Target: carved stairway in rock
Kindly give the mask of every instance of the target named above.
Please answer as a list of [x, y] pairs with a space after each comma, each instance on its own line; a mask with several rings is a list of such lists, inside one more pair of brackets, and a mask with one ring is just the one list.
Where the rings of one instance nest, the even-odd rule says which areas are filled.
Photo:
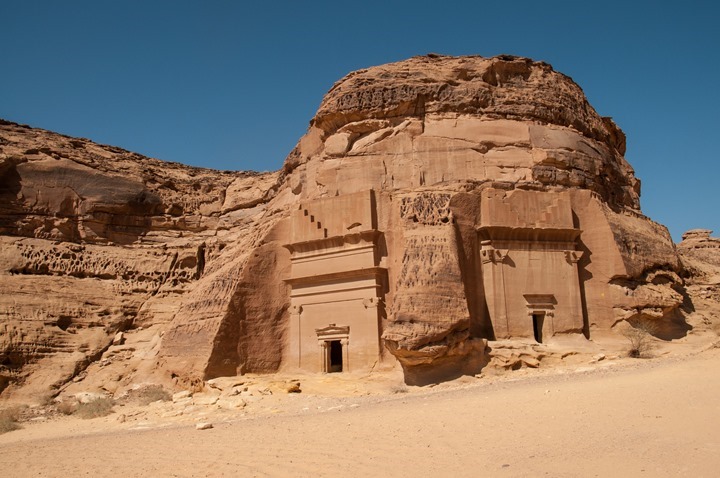
[[[327, 238], [328, 236], [328, 229], [323, 227], [321, 221], [315, 219], [315, 214], [311, 213], [308, 208], [303, 208], [303, 216], [309, 219], [310, 231], [319, 231], [321, 235], [320, 237], [314, 237], [314, 239]], [[312, 232], [309, 234], [311, 237], [317, 235], [317, 233], [313, 234]], [[315, 227], [311, 226], [315, 223]]]

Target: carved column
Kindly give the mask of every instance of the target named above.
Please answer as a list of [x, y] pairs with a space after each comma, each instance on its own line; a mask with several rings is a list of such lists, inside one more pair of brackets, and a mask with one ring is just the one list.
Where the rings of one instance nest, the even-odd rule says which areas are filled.
[[287, 343], [287, 353], [288, 363], [301, 368], [302, 357], [301, 342], [300, 325], [302, 310], [302, 306], [298, 305], [294, 305], [289, 308], [290, 318]]
[[381, 321], [381, 308], [383, 305], [382, 299], [375, 297], [363, 299], [363, 304], [366, 309], [366, 316], [369, 323], [372, 324], [374, 336], [377, 337], [377, 350], [375, 351], [377, 360], [381, 359], [380, 355], [382, 350], [381, 341], [382, 330], [380, 325]]
[[582, 301], [578, 263], [584, 253], [583, 251], [567, 250], [564, 251], [567, 262], [573, 269], [572, 275], [573, 273], [572, 287], [573, 291], [572, 295], [571, 312], [573, 327], [579, 330], [582, 330], [584, 326], [584, 321], [582, 305]]
[[491, 241], [483, 241], [481, 244], [480, 257], [482, 266], [484, 290], [494, 334], [497, 339], [509, 337], [509, 328], [507, 306], [507, 297], [505, 289], [505, 282], [503, 266], [503, 262], [508, 254], [508, 250], [495, 249], [492, 245]]
[[349, 349], [349, 338], [345, 338], [340, 340], [342, 348], [343, 356], [343, 367], [342, 372], [350, 372]]
[[319, 352], [320, 361], [320, 365], [319, 372], [325, 373], [328, 372], [328, 342], [324, 341], [320, 341], [319, 344], [320, 354]]

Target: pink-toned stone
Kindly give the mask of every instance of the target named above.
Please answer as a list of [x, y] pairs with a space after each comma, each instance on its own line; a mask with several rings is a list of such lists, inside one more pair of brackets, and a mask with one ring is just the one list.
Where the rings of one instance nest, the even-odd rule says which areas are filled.
[[[117, 381], [118, 391], [145, 373], [195, 387], [213, 377], [250, 372], [266, 373], [299, 369], [312, 372], [367, 371], [401, 364], [410, 383], [422, 383], [480, 370], [489, 358], [488, 341], [552, 341], [561, 334], [591, 339], [595, 334], [610, 334], [619, 322], [653, 321], [664, 339], [685, 334], [683, 275], [711, 277], [701, 245], [714, 242], [698, 231], [688, 236], [681, 261], [666, 229], [643, 215], [639, 207], [640, 184], [624, 157], [625, 139], [621, 129], [591, 108], [578, 85], [546, 64], [509, 56], [489, 58], [430, 55], [354, 72], [337, 82], [324, 98], [308, 130], [277, 173], [219, 172], [162, 162], [115, 148], [6, 122], [0, 123], [0, 272], [0, 327], [1, 389], [28, 394], [61, 386], [90, 363], [115, 363], [108, 348], [117, 332], [139, 348], [133, 370]], [[153, 343], [135, 340], [140, 328], [152, 328]], [[91, 365], [91, 376], [112, 377]]]

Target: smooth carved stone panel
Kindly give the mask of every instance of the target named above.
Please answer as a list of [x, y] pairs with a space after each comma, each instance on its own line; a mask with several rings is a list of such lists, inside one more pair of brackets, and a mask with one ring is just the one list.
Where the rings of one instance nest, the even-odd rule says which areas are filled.
[[485, 293], [495, 338], [527, 337], [542, 341], [557, 333], [579, 333], [585, 328], [578, 268], [578, 262], [583, 253], [577, 249], [576, 240], [582, 232], [573, 227], [572, 213], [569, 194], [515, 190], [510, 192], [488, 189], [482, 192], [482, 225], [477, 229], [483, 245], [480, 252]]
[[[337, 371], [347, 372], [368, 370], [379, 361], [379, 336], [378, 311], [376, 307], [366, 307], [362, 298], [354, 299], [349, 298], [339, 299], [343, 293], [339, 292], [333, 297], [336, 301], [325, 300], [330, 296], [321, 296], [317, 302], [308, 302], [301, 306], [300, 313], [291, 315], [291, 322], [288, 349], [284, 366], [288, 370], [299, 369], [311, 372], [329, 372], [323, 365], [325, 351], [322, 348], [325, 340], [332, 339], [317, 333], [320, 330], [337, 325], [347, 329], [347, 337], [342, 345], [345, 358], [342, 369]], [[373, 290], [369, 288], [364, 292], [372, 294]]]
[[[380, 259], [377, 244], [380, 234], [377, 230], [374, 194], [371, 190], [304, 203], [291, 216], [292, 242], [284, 246], [290, 251], [291, 271], [287, 281], [291, 286], [290, 322], [285, 342], [283, 366], [287, 370], [300, 369], [313, 372], [344, 372], [371, 369], [380, 359], [380, 324], [384, 311], [382, 298], [384, 294], [385, 272], [379, 267]], [[346, 331], [342, 337], [326, 333], [335, 329]]]
[[481, 206], [481, 226], [491, 226], [495, 228], [516, 228], [573, 229], [572, 211], [570, 205], [570, 196], [566, 193], [553, 193], [517, 190], [513, 191], [505, 191], [489, 188], [483, 191]]

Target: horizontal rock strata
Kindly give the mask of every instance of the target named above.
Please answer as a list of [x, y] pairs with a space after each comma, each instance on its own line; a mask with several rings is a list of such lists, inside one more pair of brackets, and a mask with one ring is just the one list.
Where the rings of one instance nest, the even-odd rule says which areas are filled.
[[[220, 172], [162, 162], [112, 147], [7, 122], [0, 123], [0, 332], [0, 387], [15, 395], [26, 390], [56, 392], [70, 380], [115, 377], [114, 392], [131, 385], [143, 369], [189, 385], [222, 375], [300, 369], [311, 372], [368, 371], [401, 364], [410, 383], [424, 383], [463, 373], [477, 373], [490, 359], [488, 341], [551, 341], [557, 336], [611, 334], [614, 327], [653, 322], [661, 338], [676, 338], [687, 332], [685, 277], [709, 273], [705, 251], [715, 246], [707, 233], [695, 231], [682, 244], [682, 262], [666, 229], [643, 215], [639, 206], [640, 183], [624, 158], [625, 136], [612, 120], [596, 114], [577, 84], [545, 63], [509, 56], [489, 58], [430, 55], [353, 72], [335, 84], [324, 98], [308, 130], [277, 173]], [[107, 353], [118, 330], [131, 334], [149, 329], [130, 353], [134, 369], [120, 373], [96, 370], [97, 359]]]

